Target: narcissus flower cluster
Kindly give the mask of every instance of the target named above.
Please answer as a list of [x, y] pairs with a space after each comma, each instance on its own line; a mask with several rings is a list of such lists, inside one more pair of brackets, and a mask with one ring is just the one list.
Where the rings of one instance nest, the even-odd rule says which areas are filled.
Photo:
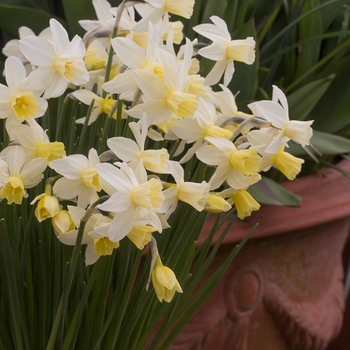
[[[6, 85], [0, 85], [0, 118], [5, 119], [9, 143], [0, 153], [0, 198], [18, 205], [29, 195], [39, 222], [50, 219], [58, 239], [65, 244], [74, 245], [82, 219], [88, 208], [102, 196], [109, 196], [94, 209], [84, 228], [82, 243], [86, 245], [85, 261], [87, 265], [95, 263], [99, 257], [112, 254], [123, 239], [128, 239], [141, 251], [147, 244], [156, 245], [153, 234], [157, 232], [166, 235], [169, 228], [169, 220], [180, 204], [190, 206], [195, 210], [216, 213], [225, 212], [235, 208], [240, 219], [247, 217], [260, 206], [249, 192], [249, 187], [261, 180], [261, 173], [274, 166], [292, 181], [300, 171], [303, 161], [287, 152], [288, 143], [295, 142], [304, 147], [309, 144], [312, 134], [311, 121], [294, 121], [289, 119], [287, 98], [279, 87], [273, 86], [272, 100], [259, 101], [248, 104], [250, 113], [239, 112], [235, 100], [235, 93], [226, 88], [234, 76], [234, 62], [238, 61], [250, 65], [255, 61], [255, 39], [251, 37], [233, 40], [224, 21], [215, 15], [210, 18], [212, 23], [198, 25], [194, 29], [207, 44], [199, 49], [198, 40], [183, 39], [181, 21], [172, 22], [171, 14], [190, 19], [195, 1], [185, 0], [153, 0], [124, 2], [116, 9], [105, 0], [92, 0], [97, 14], [97, 21], [80, 21], [87, 34], [82, 38], [76, 35], [71, 41], [64, 27], [56, 19], [51, 19], [47, 30], [38, 36], [21, 28], [20, 39], [9, 43], [3, 53], [8, 56], [5, 66]], [[125, 126], [99, 146], [88, 145], [80, 152], [67, 154], [63, 137], [50, 141], [46, 131], [50, 126], [46, 121], [49, 117], [48, 104], [57, 97], [88, 106], [90, 114], [75, 116], [77, 124], [84, 124], [84, 128], [91, 128], [102, 118], [116, 119], [116, 124]], [[163, 265], [157, 249], [153, 249], [151, 278], [158, 300], [170, 302], [176, 292], [183, 292], [171, 268]], [[201, 59], [214, 60], [214, 67], [206, 77], [201, 74]], [[44, 193], [27, 191], [48, 180]], [[212, 89], [223, 77], [223, 83]], [[187, 171], [195, 163], [194, 172]]]

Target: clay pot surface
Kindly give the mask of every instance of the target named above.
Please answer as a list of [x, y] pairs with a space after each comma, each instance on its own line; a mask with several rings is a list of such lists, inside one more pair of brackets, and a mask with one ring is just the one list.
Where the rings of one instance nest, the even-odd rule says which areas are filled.
[[[344, 311], [343, 290], [343, 274], [342, 253], [349, 233], [350, 223], [350, 179], [332, 169], [323, 169], [316, 174], [283, 184], [287, 189], [302, 196], [302, 206], [293, 208], [265, 205], [250, 217], [233, 225], [208, 272], [208, 277], [222, 264], [234, 246], [242, 240], [255, 223], [260, 223], [246, 245], [237, 256], [214, 291], [200, 310], [172, 345], [170, 349], [187, 350], [193, 349], [213, 350], [226, 349], [243, 350], [282, 350], [286, 349], [315, 350], [326, 349], [331, 340], [335, 338], [341, 329]], [[200, 242], [207, 236], [215, 217], [211, 216], [199, 239]], [[341, 161], [339, 166], [350, 173], [350, 161]]]

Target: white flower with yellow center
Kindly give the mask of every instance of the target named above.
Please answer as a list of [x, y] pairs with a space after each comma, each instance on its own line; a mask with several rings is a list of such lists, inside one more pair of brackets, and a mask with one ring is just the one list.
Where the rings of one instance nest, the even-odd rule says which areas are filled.
[[182, 119], [176, 122], [172, 130], [174, 134], [183, 140], [185, 140], [189, 143], [195, 142], [195, 144], [190, 148], [186, 154], [179, 162], [183, 163], [191, 159], [194, 154], [201, 146], [205, 140], [205, 137], [213, 137], [230, 139], [233, 133], [229, 130], [221, 127], [217, 125], [218, 115], [215, 106], [211, 101], [201, 98], [200, 97], [198, 108], [193, 118]]
[[[129, 168], [126, 163], [119, 164], [120, 169], [110, 164], [106, 163], [97, 164], [96, 166], [100, 176], [102, 188], [111, 196], [107, 201], [99, 205], [98, 209], [112, 213], [114, 217], [109, 229], [109, 238], [113, 241], [119, 241], [125, 237], [131, 230], [133, 226], [142, 224], [145, 225], [149, 224], [155, 228], [160, 232], [162, 231], [162, 224], [156, 212], [159, 212], [164, 199], [162, 191], [163, 186], [160, 181], [154, 178], [148, 180], [146, 171], [141, 163], [134, 169]], [[144, 222], [140, 221], [139, 217], [144, 218]]]
[[190, 94], [185, 91], [188, 81], [187, 71], [183, 64], [176, 62], [176, 58], [168, 52], [162, 51], [158, 54], [163, 67], [164, 79], [153, 73], [143, 70], [138, 70], [134, 71], [134, 76], [137, 84], [145, 96], [144, 98], [145, 102], [134, 107], [129, 110], [128, 114], [136, 118], [141, 118], [144, 112], [147, 114], [149, 125], [155, 124], [155, 125], [167, 122], [174, 113], [179, 119], [192, 117], [197, 109], [198, 105], [198, 99], [196, 95]]
[[216, 189], [226, 180], [231, 187], [235, 189], [240, 189], [245, 188], [254, 183], [260, 180], [261, 176], [257, 173], [260, 169], [261, 158], [254, 148], [238, 150], [232, 142], [226, 139], [207, 137], [206, 140], [211, 144], [201, 147], [196, 153], [197, 157], [204, 163], [211, 166], [217, 166], [216, 170], [209, 182], [211, 189]]
[[[80, 101], [89, 106], [94, 99], [93, 109], [91, 114], [89, 118], [88, 125], [90, 125], [97, 120], [98, 116], [104, 113], [108, 116], [111, 112], [113, 107], [117, 100], [112, 99], [107, 96], [103, 98], [97, 95], [91, 91], [86, 89], [82, 89], [73, 92], [72, 95]], [[86, 117], [76, 119], [76, 123], [84, 123], [86, 118]], [[111, 115], [115, 119], [116, 117], [116, 111]]]
[[37, 80], [43, 82], [45, 86], [44, 98], [57, 97], [62, 95], [67, 88], [68, 84], [72, 83], [78, 86], [87, 82], [89, 77], [83, 58], [84, 58], [86, 51], [85, 47], [80, 37], [76, 35], [70, 42], [67, 32], [57, 20], [51, 18], [50, 25], [52, 36], [52, 44], [38, 37], [27, 37], [19, 41], [20, 49], [25, 57], [34, 65], [38, 67], [32, 73]]
[[224, 198], [226, 198], [228, 203], [235, 205], [237, 212], [238, 218], [243, 219], [248, 216], [250, 216], [253, 211], [259, 211], [260, 205], [250, 194], [246, 189], [242, 189], [238, 190], [230, 188], [218, 193]]
[[[159, 149], [144, 149], [148, 129], [147, 124], [147, 118], [145, 114], [138, 123], [132, 122], [128, 124], [134, 135], [136, 142], [128, 138], [122, 137], [115, 137], [107, 140], [108, 147], [113, 151], [115, 155], [123, 161], [128, 163], [129, 166], [133, 168], [138, 165], [139, 161], [142, 160], [144, 167], [150, 171], [158, 173], [164, 173], [167, 168], [167, 162], [169, 159], [169, 154], [165, 148]], [[140, 131], [140, 125], [142, 126]]]
[[111, 80], [103, 84], [103, 89], [108, 92], [116, 93], [120, 94], [120, 98], [132, 101], [134, 99], [134, 95], [138, 88], [138, 86], [133, 73], [133, 70], [147, 70], [163, 77], [163, 69], [161, 64], [157, 59], [159, 49], [160, 39], [158, 32], [154, 26], [150, 23], [149, 28], [148, 44], [146, 50], [129, 38], [118, 37], [111, 40], [112, 47], [117, 54], [122, 63], [129, 68], [122, 73], [118, 75]]
[[92, 148], [89, 152], [88, 158], [83, 155], [79, 154], [70, 155], [61, 159], [55, 160], [50, 163], [50, 167], [63, 176], [54, 184], [53, 193], [57, 196], [64, 199], [72, 199], [78, 196], [78, 206], [84, 208], [99, 198], [97, 194], [101, 189], [98, 172], [97, 171], [96, 166], [100, 161], [96, 150]]
[[185, 202], [193, 207], [198, 211], [202, 211], [206, 205], [209, 195], [209, 184], [204, 181], [202, 183], [188, 182], [184, 182], [184, 171], [182, 167], [178, 162], [170, 161], [168, 166], [168, 170], [175, 180], [176, 184], [168, 184], [164, 187], [168, 187], [164, 192], [165, 199], [161, 211], [165, 211], [165, 217], [168, 218], [175, 210], [179, 201]]
[[[0, 84], [0, 118], [2, 119], [7, 118], [6, 125], [9, 123], [20, 123], [31, 118], [43, 116], [47, 108], [47, 101], [39, 96], [42, 92], [40, 84], [37, 84], [30, 76], [26, 78], [26, 72], [24, 66], [18, 58], [14, 57], [8, 57], [5, 62], [5, 70], [4, 70], [7, 86]], [[37, 90], [34, 89], [36, 86]]]
[[255, 40], [251, 37], [241, 40], [231, 40], [231, 36], [228, 30], [227, 25], [224, 20], [216, 16], [211, 16], [210, 19], [215, 24], [202, 24], [198, 25], [193, 28], [196, 32], [212, 41], [212, 44], [199, 50], [198, 53], [202, 56], [212, 60], [216, 61], [215, 65], [206, 78], [206, 84], [211, 85], [218, 83], [225, 71], [224, 80], [224, 85], [227, 86], [231, 80], [234, 72], [234, 61], [243, 62], [247, 64], [252, 64], [255, 59]]
[[248, 106], [256, 116], [262, 117], [271, 123], [271, 125], [279, 131], [268, 147], [267, 146], [264, 151], [268, 153], [274, 154], [279, 152], [282, 143], [292, 140], [298, 143], [303, 147], [309, 145], [313, 132], [311, 127], [312, 121], [301, 121], [289, 120], [288, 103], [285, 95], [277, 86], [273, 86], [273, 94], [272, 101], [267, 101], [267, 100], [255, 102], [248, 105]]
[[[97, 213], [91, 215], [85, 226], [82, 239], [82, 244], [87, 246], [85, 254], [85, 264], [88, 265], [94, 264], [98, 260], [100, 256], [111, 255], [114, 249], [119, 248], [119, 242], [113, 242], [97, 228], [110, 225], [111, 219], [108, 217], [98, 213]], [[77, 229], [70, 230], [59, 234], [57, 238], [63, 243], [69, 245], [75, 245], [79, 226], [80, 226], [80, 222], [86, 211], [80, 207], [68, 206], [69, 214]]]
[[155, 24], [161, 20], [163, 16], [168, 16], [168, 14], [174, 14], [188, 19], [192, 16], [194, 4], [195, 0], [146, 0], [145, 2], [154, 8], [148, 15], [143, 17], [134, 28], [135, 31], [145, 31], [149, 22]]
[[[100, 40], [93, 40], [87, 48], [86, 54], [84, 58], [84, 61], [89, 74], [89, 81], [86, 83], [79, 86], [83, 87], [89, 90], [96, 90], [100, 96], [102, 92], [102, 85], [105, 81], [106, 71], [106, 67], [108, 60], [108, 54], [104, 46]], [[111, 79], [118, 75], [122, 63], [121, 62], [115, 53], [113, 56], [109, 74], [109, 79]]]
[[50, 142], [50, 141], [47, 135], [40, 125], [34, 119], [26, 120], [26, 124], [12, 124], [8, 126], [12, 128], [10, 131], [13, 136], [13, 138], [19, 142], [25, 151], [28, 159], [39, 158], [45, 158], [48, 164], [53, 160], [61, 158], [66, 155], [65, 149], [63, 143], [58, 141]]
[[28, 163], [26, 163], [26, 156], [21, 146], [10, 146], [7, 151], [5, 159], [0, 159], [0, 198], [7, 199], [8, 204], [16, 203], [21, 205], [23, 198], [29, 197], [26, 190], [35, 186], [43, 179], [43, 172], [46, 168], [47, 164], [45, 158], [39, 158], [33, 159]]
[[[7, 42], [1, 52], [7, 57], [14, 56], [20, 59], [21, 62], [23, 63], [28, 74], [32, 71], [32, 67], [27, 59], [23, 55], [19, 47], [19, 40], [20, 40], [26, 37], [32, 36], [36, 36], [33, 30], [25, 26], [22, 26], [18, 28], [19, 39], [13, 39]], [[52, 36], [51, 31], [48, 26], [37, 35], [45, 40], [50, 40]]]
[[270, 146], [271, 142], [275, 142], [276, 129], [272, 128], [261, 128], [263, 129], [250, 131], [247, 135], [249, 143], [255, 148], [256, 148], [260, 155], [262, 156], [260, 168], [261, 171], [268, 171], [273, 165], [279, 170], [290, 180], [294, 180], [301, 170], [301, 167], [305, 160], [296, 157], [287, 152], [284, 151], [286, 146], [286, 138], [284, 137], [279, 144], [279, 150], [275, 153], [269, 153], [265, 151]]
[[[120, 22], [118, 28], [118, 36], [124, 37], [125, 36], [134, 41], [138, 45], [143, 48], [147, 48], [148, 37], [149, 33], [147, 31], [147, 26], [145, 26], [145, 31], [134, 32], [134, 28], [137, 23], [135, 16], [135, 9], [140, 16], [144, 18], [144, 13], [143, 9], [145, 8], [150, 9], [149, 5], [144, 3], [138, 3], [133, 6], [129, 6], [125, 8], [121, 15]], [[119, 8], [111, 8], [111, 12], [115, 17]], [[146, 10], [147, 15], [149, 11]]]

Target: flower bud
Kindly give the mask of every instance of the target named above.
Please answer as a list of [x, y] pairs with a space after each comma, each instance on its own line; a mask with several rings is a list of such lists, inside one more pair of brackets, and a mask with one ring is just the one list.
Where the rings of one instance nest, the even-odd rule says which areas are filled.
[[220, 213], [229, 211], [232, 207], [231, 206], [226, 200], [216, 193], [210, 193], [206, 204], [204, 210], [211, 213]]
[[173, 298], [176, 292], [182, 293], [181, 287], [175, 276], [174, 272], [169, 268], [163, 265], [158, 255], [157, 260], [156, 258], [155, 266], [152, 272], [152, 283], [157, 297], [160, 302], [164, 301], [169, 303]]
[[60, 210], [60, 208], [58, 200], [56, 196], [52, 196], [45, 193], [43, 193], [35, 198], [30, 204], [34, 204], [38, 199], [39, 201], [35, 210], [35, 215], [37, 218], [40, 223], [48, 218], [51, 218], [58, 214]]

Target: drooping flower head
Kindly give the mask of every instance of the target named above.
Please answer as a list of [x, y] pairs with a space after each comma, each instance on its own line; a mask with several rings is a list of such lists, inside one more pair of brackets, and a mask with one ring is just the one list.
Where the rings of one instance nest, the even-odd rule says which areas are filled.
[[241, 40], [231, 40], [231, 36], [228, 30], [226, 22], [217, 16], [211, 16], [210, 19], [215, 24], [201, 24], [194, 27], [193, 29], [198, 33], [212, 41], [211, 45], [200, 49], [198, 53], [202, 56], [215, 61], [216, 62], [213, 68], [206, 78], [206, 84], [213, 85], [219, 82], [224, 72], [224, 85], [227, 86], [231, 80], [234, 72], [234, 61], [243, 62], [250, 65], [255, 61], [255, 40], [251, 37]]

